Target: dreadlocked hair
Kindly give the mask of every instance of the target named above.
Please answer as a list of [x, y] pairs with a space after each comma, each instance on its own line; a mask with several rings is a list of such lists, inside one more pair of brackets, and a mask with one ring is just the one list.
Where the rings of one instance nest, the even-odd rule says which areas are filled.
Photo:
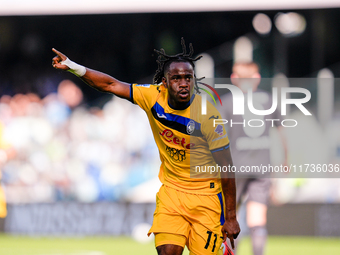
[[[158, 54], [158, 58], [156, 61], [158, 65], [158, 69], [157, 69], [153, 79], [154, 84], [158, 84], [162, 82], [162, 78], [164, 77], [164, 73], [167, 67], [173, 62], [189, 62], [193, 67], [194, 68], [195, 67], [194, 62], [202, 58], [202, 56], [199, 56], [195, 58], [192, 57], [194, 50], [191, 42], [189, 45], [190, 52], [187, 55], [185, 41], [183, 37], [181, 39], [182, 51], [184, 52], [174, 55], [170, 55], [166, 54], [164, 49], [163, 48], [159, 50], [154, 49], [154, 51]], [[199, 89], [196, 80], [196, 76], [195, 79], [195, 91], [200, 94]]]

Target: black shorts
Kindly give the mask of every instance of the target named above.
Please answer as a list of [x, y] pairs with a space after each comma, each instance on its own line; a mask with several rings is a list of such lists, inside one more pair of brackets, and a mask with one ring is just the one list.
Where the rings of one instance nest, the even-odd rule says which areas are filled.
[[270, 178], [236, 178], [236, 194], [237, 204], [247, 201], [252, 201], [267, 205], [268, 205], [269, 201], [270, 193], [271, 182]]

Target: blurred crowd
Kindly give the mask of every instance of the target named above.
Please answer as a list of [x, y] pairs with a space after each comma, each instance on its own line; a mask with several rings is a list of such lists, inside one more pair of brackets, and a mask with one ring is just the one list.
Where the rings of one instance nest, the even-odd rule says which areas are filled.
[[[22, 94], [18, 93], [13, 96], [3, 95], [0, 99], [0, 173], [1, 185], [4, 189], [8, 203], [44, 203], [60, 201], [94, 202], [101, 201], [154, 201], [154, 197], [160, 184], [157, 180], [160, 162], [158, 153], [146, 115], [139, 107], [125, 100], [113, 97], [101, 107], [91, 107], [84, 103], [82, 90], [71, 80], [62, 80], [55, 91], [42, 98], [33, 93]], [[340, 139], [339, 132], [340, 122], [337, 117], [324, 131], [314, 116], [307, 118], [296, 115], [298, 111], [289, 117], [298, 120], [299, 124], [295, 129], [287, 129], [289, 163], [297, 165], [322, 162], [340, 164]], [[272, 200], [276, 203], [301, 203], [305, 202], [336, 203], [340, 202], [340, 178], [326, 178], [318, 179], [314, 174], [300, 178], [285, 178], [273, 179], [273, 195]], [[277, 148], [272, 149], [272, 162], [280, 165], [280, 144], [273, 129], [273, 143]], [[318, 149], [314, 150], [314, 144], [318, 144]]]
[[133, 188], [157, 176], [159, 168], [159, 157], [145, 113], [138, 107], [125, 100], [114, 97], [101, 108], [90, 108], [84, 105], [82, 91], [71, 80], [64, 80], [59, 84], [57, 93], [51, 93], [42, 99], [34, 93], [24, 94], [17, 94], [12, 97], [5, 95], [0, 98], [0, 165], [2, 172], [2, 185], [5, 189], [8, 203], [15, 203], [67, 201], [93, 202], [102, 200], [111, 201], [123, 200]]

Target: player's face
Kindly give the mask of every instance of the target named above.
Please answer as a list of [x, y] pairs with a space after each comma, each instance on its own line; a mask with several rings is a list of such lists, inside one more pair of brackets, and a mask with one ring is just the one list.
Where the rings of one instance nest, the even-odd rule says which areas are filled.
[[192, 65], [188, 62], [174, 62], [170, 64], [168, 72], [166, 73], [166, 77], [163, 77], [163, 82], [164, 86], [168, 89], [169, 97], [170, 104], [176, 107], [180, 107], [189, 102], [190, 100], [190, 96], [193, 92], [194, 84], [194, 71]]

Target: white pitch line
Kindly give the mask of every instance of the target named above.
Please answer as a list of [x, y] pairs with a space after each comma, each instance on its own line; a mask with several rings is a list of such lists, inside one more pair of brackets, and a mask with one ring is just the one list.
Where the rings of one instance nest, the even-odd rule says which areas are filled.
[[71, 253], [56, 253], [50, 254], [52, 253], [44, 254], [40, 254], [43, 255], [106, 255], [106, 253], [99, 251], [79, 251], [81, 252]]

